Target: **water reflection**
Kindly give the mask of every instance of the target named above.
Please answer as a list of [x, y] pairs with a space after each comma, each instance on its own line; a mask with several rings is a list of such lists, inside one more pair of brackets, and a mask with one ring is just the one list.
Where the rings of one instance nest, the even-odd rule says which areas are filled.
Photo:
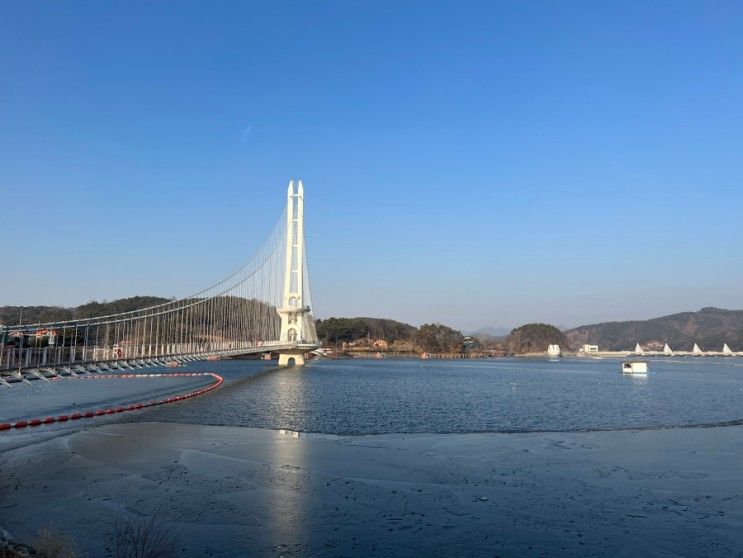
[[[279, 550], [291, 551], [298, 544], [300, 549], [307, 544], [310, 515], [308, 508], [308, 490], [309, 478], [307, 458], [308, 445], [297, 430], [279, 429], [273, 436], [269, 454], [275, 485], [280, 488], [272, 490], [276, 498], [269, 505], [270, 527], [272, 544]], [[307, 406], [307, 380], [303, 370], [294, 368], [281, 370], [271, 376], [275, 397], [276, 412], [283, 416], [289, 415]]]
[[300, 436], [300, 432], [294, 431], [293, 430], [279, 429], [278, 432], [282, 435], [289, 436], [295, 438], [299, 438]]

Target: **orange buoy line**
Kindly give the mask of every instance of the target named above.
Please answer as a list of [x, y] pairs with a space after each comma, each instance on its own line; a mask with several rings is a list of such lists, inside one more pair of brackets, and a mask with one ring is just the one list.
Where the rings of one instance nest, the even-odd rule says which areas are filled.
[[117, 379], [155, 378], [164, 377], [183, 377], [210, 376], [215, 380], [210, 385], [188, 393], [157, 400], [133, 403], [114, 408], [100, 409], [77, 412], [67, 415], [52, 416], [41, 419], [37, 418], [17, 421], [10, 423], [0, 423], [0, 431], [29, 427], [94, 417], [136, 410], [180, 401], [201, 395], [219, 387], [224, 381], [224, 377], [212, 372], [197, 372], [193, 373], [147, 374], [132, 374], [91, 376], [73, 378], [69, 380]]

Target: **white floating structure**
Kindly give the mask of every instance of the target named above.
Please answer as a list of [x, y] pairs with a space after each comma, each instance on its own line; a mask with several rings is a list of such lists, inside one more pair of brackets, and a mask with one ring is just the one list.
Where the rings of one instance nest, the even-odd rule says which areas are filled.
[[636, 354], [643, 354], [644, 352], [642, 348], [639, 343], [637, 343], [634, 352]]
[[648, 363], [643, 361], [626, 361], [622, 363], [622, 368], [621, 370], [623, 374], [636, 375], [647, 375], [648, 371]]
[[666, 355], [671, 355], [674, 353], [668, 343], [665, 343], [663, 350], [663, 354]]
[[558, 357], [561, 355], [561, 351], [559, 345], [555, 344], [550, 344], [547, 349], [547, 352], [548, 356], [553, 357]]
[[699, 356], [703, 355], [703, 351], [700, 348], [697, 343], [695, 343], [692, 350], [692, 354], [695, 356]]
[[728, 343], [724, 343], [722, 350], [722, 354], [726, 356], [733, 356], [734, 354], [735, 353], [731, 350], [727, 344]]

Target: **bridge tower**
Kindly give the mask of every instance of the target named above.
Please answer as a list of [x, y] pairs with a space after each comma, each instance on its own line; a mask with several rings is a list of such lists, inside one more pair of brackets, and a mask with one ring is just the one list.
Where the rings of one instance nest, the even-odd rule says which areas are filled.
[[290, 344], [296, 344], [295, 348], [283, 350], [279, 354], [279, 365], [284, 366], [292, 364], [300, 366], [304, 364], [304, 350], [300, 347], [306, 340], [305, 326], [306, 322], [305, 315], [311, 310], [305, 305], [304, 296], [304, 264], [305, 260], [304, 245], [303, 200], [303, 185], [301, 180], [298, 181], [296, 191], [293, 179], [289, 184], [287, 194], [287, 221], [284, 286], [283, 293], [283, 306], [277, 310], [281, 318], [280, 341]]

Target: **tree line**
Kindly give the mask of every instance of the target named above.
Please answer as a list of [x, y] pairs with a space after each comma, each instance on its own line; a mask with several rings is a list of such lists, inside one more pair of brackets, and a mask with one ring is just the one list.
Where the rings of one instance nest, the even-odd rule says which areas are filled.
[[464, 347], [464, 337], [461, 332], [445, 325], [436, 323], [424, 324], [418, 328], [408, 324], [389, 319], [383, 319], [363, 317], [349, 318], [337, 318], [333, 317], [322, 320], [316, 320], [316, 325], [318, 337], [325, 345], [336, 346], [346, 343], [356, 343], [364, 340], [383, 341], [389, 345], [398, 344], [404, 344], [416, 350], [439, 353], [461, 351]]

